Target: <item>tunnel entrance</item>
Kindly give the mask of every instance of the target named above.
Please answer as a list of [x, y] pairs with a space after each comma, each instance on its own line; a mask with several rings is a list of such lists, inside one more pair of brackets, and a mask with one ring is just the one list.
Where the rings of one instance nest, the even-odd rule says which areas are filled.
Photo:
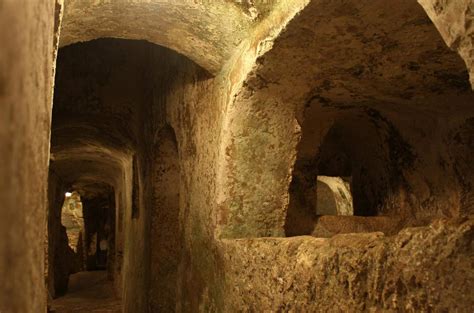
[[[152, 311], [174, 311], [179, 294], [177, 289], [183, 234], [180, 222], [181, 189], [181, 156], [178, 152], [178, 138], [167, 110], [175, 110], [181, 106], [167, 107], [168, 97], [174, 97], [169, 88], [181, 88], [179, 84], [188, 85], [178, 73], [189, 71], [197, 71], [191, 81], [207, 79], [209, 74], [189, 60], [173, 51], [144, 41], [104, 38], [60, 48], [58, 55], [54, 105], [52, 137], [51, 190], [58, 189], [76, 190], [77, 194], [72, 192], [68, 199], [81, 198], [83, 210], [82, 261], [82, 272], [70, 278], [76, 282], [76, 277], [88, 278], [88, 271], [105, 271], [118, 297], [124, 293], [133, 291], [137, 298], [147, 298], [147, 308]], [[61, 276], [65, 281], [72, 270]], [[59, 266], [59, 261], [50, 263], [52, 267]], [[51, 194], [52, 204], [58, 195]]]
[[[66, 188], [70, 191], [57, 195], [62, 196], [64, 200], [57, 217], [51, 216], [48, 224], [49, 230], [52, 234], [49, 238], [49, 249], [52, 254], [48, 260], [51, 271], [49, 275], [54, 284], [50, 290], [50, 298], [56, 298], [49, 303], [56, 311], [51, 312], [68, 312], [66, 308], [79, 298], [83, 298], [84, 302], [76, 308], [112, 307], [116, 307], [119, 302], [115, 301], [113, 283], [109, 278], [113, 276], [115, 249], [115, 199], [113, 189], [105, 185], [95, 184], [80, 184], [74, 183], [75, 188]], [[55, 174], [51, 173], [51, 180], [59, 184], [59, 180], [54, 180]], [[51, 189], [59, 185], [52, 184]]]
[[56, 250], [55, 267], [65, 269], [61, 277], [67, 284], [60, 293], [56, 293], [56, 299], [51, 302], [52, 312], [68, 312], [72, 306], [76, 310], [90, 311], [99, 308], [112, 312], [121, 312], [120, 300], [116, 299], [111, 278], [113, 271], [114, 247], [114, 225], [115, 213], [114, 194], [112, 188], [105, 188], [108, 192], [102, 193], [90, 192], [90, 186], [81, 186], [80, 191], [66, 192], [61, 214], [61, 222], [65, 229], [70, 249], [68, 258], [63, 250]]
[[106, 193], [98, 193], [92, 194], [87, 191], [87, 187], [82, 186], [80, 191], [69, 191], [64, 194], [64, 200], [60, 210], [60, 219], [54, 220], [50, 219], [49, 228], [53, 231], [60, 234], [59, 239], [51, 242], [54, 247], [51, 262], [57, 275], [56, 280], [56, 290], [54, 294], [60, 295], [65, 293], [67, 289], [68, 276], [80, 271], [106, 270], [113, 260], [113, 256], [109, 250], [113, 252], [114, 242], [115, 208], [113, 191], [110, 187]]
[[351, 177], [334, 177], [317, 175], [316, 194], [316, 198], [317, 200], [315, 208], [317, 216], [322, 215], [344, 215], [349, 216], [354, 215], [354, 212], [352, 198], [352, 194], [350, 189]]
[[333, 108], [323, 105], [319, 101], [315, 101], [306, 109], [308, 116], [303, 125], [303, 136], [298, 147], [298, 153], [290, 189], [290, 202], [286, 220], [285, 231], [288, 236], [311, 234], [320, 237], [330, 237], [339, 233], [381, 231], [387, 234], [395, 234], [402, 226], [400, 220], [406, 188], [406, 182], [401, 172], [412, 167], [413, 159], [412, 147], [405, 141], [389, 120], [372, 108]]
[[110, 247], [114, 246], [113, 242], [115, 237], [114, 230], [115, 209], [113, 191], [108, 194], [102, 195], [89, 199], [84, 200], [85, 237], [85, 270], [106, 270], [108, 266], [112, 266], [109, 257], [114, 257], [110, 255]]
[[68, 244], [71, 249], [77, 254], [82, 255], [83, 243], [84, 228], [83, 207], [80, 195], [75, 191], [70, 192], [65, 192], [65, 198], [64, 203], [62, 207], [61, 214], [61, 224], [65, 227], [68, 240]]

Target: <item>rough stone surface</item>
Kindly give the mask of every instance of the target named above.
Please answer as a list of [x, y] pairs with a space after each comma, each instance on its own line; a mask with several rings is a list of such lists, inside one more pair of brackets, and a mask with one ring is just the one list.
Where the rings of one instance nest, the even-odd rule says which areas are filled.
[[[308, 183], [315, 182], [316, 175], [353, 176], [354, 209], [367, 215], [382, 214], [395, 214], [419, 218], [430, 216], [455, 216], [467, 208], [460, 199], [464, 189], [459, 176], [453, 168], [456, 161], [448, 145], [450, 135], [474, 114], [472, 104], [474, 100], [465, 66], [457, 54], [448, 48], [420, 5], [413, 1], [399, 1], [395, 7], [388, 6], [385, 1], [312, 1], [290, 22], [269, 51], [258, 59], [256, 65], [231, 103], [226, 132], [230, 138], [225, 144], [226, 159], [226, 191], [220, 210], [219, 233], [227, 237], [282, 236], [288, 204], [293, 198], [287, 193], [290, 182], [302, 172]], [[331, 173], [327, 161], [325, 173], [307, 165], [315, 165], [324, 156], [320, 152], [326, 135], [333, 127], [334, 133], [332, 143], [341, 158], [344, 154], [350, 157], [349, 173]], [[306, 190], [304, 183], [289, 189], [302, 191]], [[472, 178], [472, 170], [462, 174]], [[334, 159], [334, 154], [327, 154], [328, 159]], [[347, 170], [340, 166], [339, 172]]]
[[157, 138], [157, 147], [155, 151], [155, 157], [153, 171], [153, 209], [151, 213], [151, 224], [150, 235], [152, 239], [150, 245], [150, 271], [149, 312], [175, 312], [178, 277], [178, 269], [183, 245], [182, 230], [180, 226], [180, 167], [175, 135], [173, 130], [168, 126], [161, 130]]
[[226, 271], [226, 304], [222, 311], [231, 312], [277, 311], [292, 312], [419, 312], [437, 311], [471, 312], [474, 305], [474, 299], [471, 292], [474, 280], [472, 268], [474, 219], [470, 218], [456, 221], [438, 221], [427, 227], [407, 228], [395, 237], [385, 237], [379, 233], [353, 234], [339, 235], [329, 239], [302, 237], [286, 239], [269, 238], [232, 240], [223, 240], [221, 244], [224, 251], [222, 262]]
[[186, 56], [213, 74], [217, 74], [224, 64], [232, 55], [234, 51], [255, 27], [270, 14], [273, 9], [278, 10], [282, 6], [292, 5], [280, 0], [276, 0], [269, 2], [235, 1], [221, 0], [214, 1], [164, 0], [149, 0], [110, 2], [112, 1], [89, 1], [68, 0], [65, 4], [64, 22], [62, 26], [60, 45], [64, 46], [74, 43], [105, 37], [145, 40], [174, 50]]
[[439, 31], [448, 46], [452, 49], [457, 51], [464, 60], [470, 73], [470, 79], [472, 88], [474, 89], [474, 3], [470, 0], [447, 1], [437, 0], [418, 0]]
[[315, 237], [328, 238], [338, 234], [351, 233], [381, 232], [386, 235], [395, 235], [401, 230], [406, 227], [423, 225], [427, 222], [418, 221], [418, 223], [408, 219], [408, 220], [394, 217], [382, 216], [369, 217], [361, 216], [319, 216], [314, 219], [309, 232], [303, 232], [298, 228], [290, 230], [291, 229], [286, 229], [287, 236], [305, 235], [310, 234]]

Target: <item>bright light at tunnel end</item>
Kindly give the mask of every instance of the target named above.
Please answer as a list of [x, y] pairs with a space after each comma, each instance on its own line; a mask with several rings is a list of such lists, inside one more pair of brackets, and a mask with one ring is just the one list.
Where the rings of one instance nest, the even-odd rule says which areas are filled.
[[71, 197], [72, 195], [72, 193], [70, 192], [66, 192], [65, 195], [67, 197]]

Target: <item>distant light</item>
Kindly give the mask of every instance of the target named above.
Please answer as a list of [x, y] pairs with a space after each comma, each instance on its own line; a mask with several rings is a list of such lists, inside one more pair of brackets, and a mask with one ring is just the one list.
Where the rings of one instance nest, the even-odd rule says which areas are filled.
[[66, 192], [65, 195], [67, 197], [71, 197], [72, 195], [72, 193], [70, 192]]

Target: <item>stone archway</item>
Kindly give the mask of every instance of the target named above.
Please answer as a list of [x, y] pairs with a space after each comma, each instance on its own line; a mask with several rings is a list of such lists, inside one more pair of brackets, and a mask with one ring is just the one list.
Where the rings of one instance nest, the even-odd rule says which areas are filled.
[[349, 182], [340, 177], [322, 176], [320, 174], [317, 178], [317, 185], [316, 194], [317, 200], [316, 211], [316, 215], [338, 215], [349, 216], [354, 215], [354, 212]]

